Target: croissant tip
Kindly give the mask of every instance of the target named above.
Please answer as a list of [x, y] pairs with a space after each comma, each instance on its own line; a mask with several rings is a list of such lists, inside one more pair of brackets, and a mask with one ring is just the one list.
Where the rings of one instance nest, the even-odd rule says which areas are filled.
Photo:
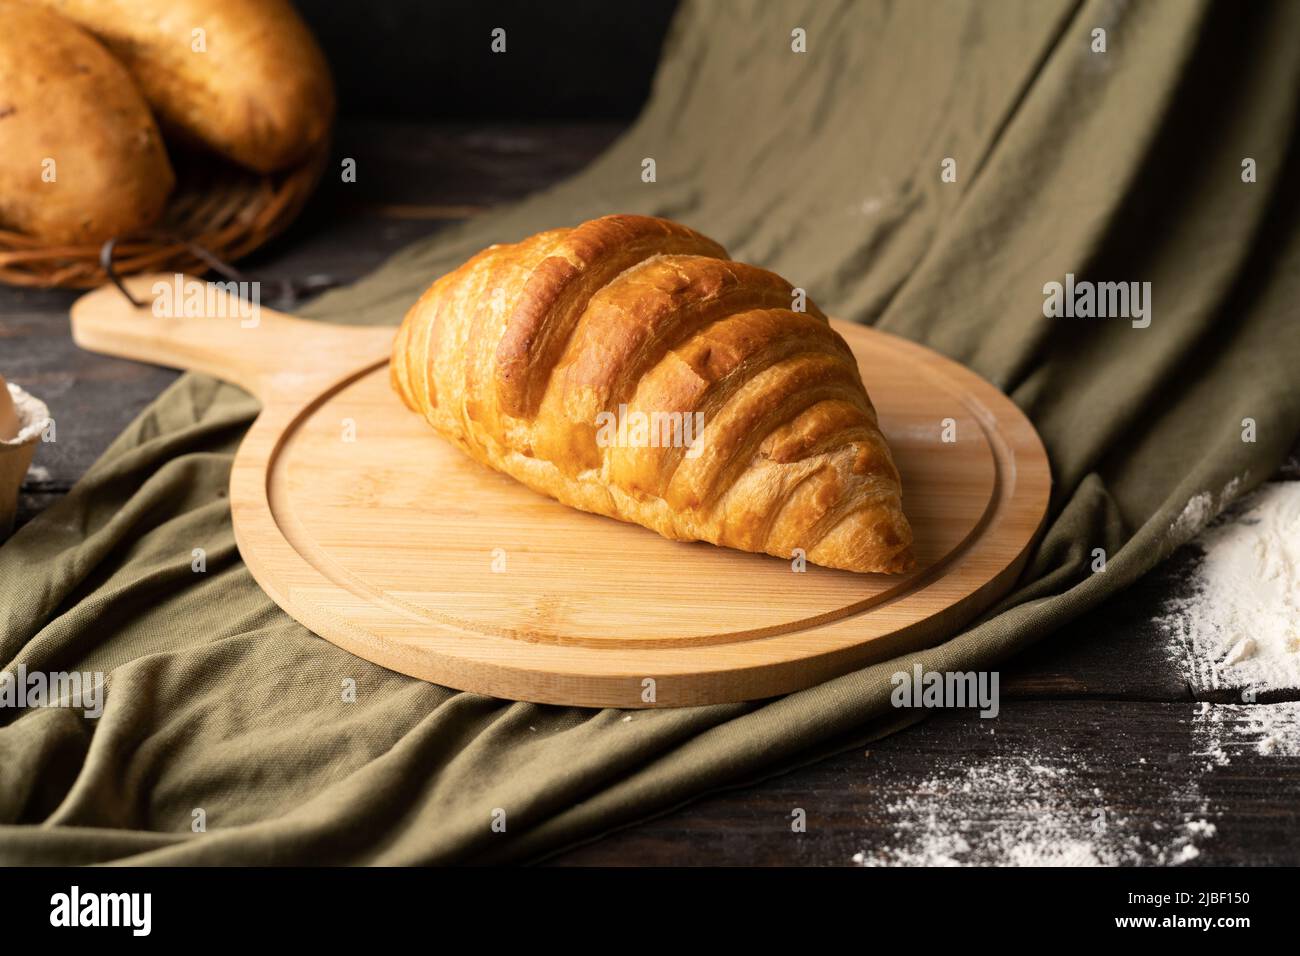
[[809, 559], [813, 563], [820, 563], [824, 567], [864, 574], [902, 574], [917, 570], [917, 562], [910, 546], [891, 555], [867, 559], [839, 560], [823, 558], [821, 562]]
[[910, 547], [893, 557], [889, 563], [888, 573], [902, 573], [912, 571], [916, 569], [917, 563], [914, 555]]
[[891, 574], [901, 574], [916, 571], [917, 563], [911, 549], [910, 548], [884, 559], [856, 566], [848, 569], [860, 573]]

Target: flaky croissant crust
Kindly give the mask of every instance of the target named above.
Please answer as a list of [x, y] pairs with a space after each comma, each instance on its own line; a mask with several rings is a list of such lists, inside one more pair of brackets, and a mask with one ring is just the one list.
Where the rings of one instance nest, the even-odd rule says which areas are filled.
[[[900, 479], [850, 350], [815, 304], [797, 312], [791, 284], [769, 271], [730, 260], [722, 246], [678, 223], [652, 217], [617, 215], [540, 233], [518, 243], [491, 246], [433, 284], [408, 312], [396, 336], [391, 367], [392, 384], [406, 405], [471, 456], [570, 506], [642, 525], [674, 540], [696, 540], [789, 558], [800, 548], [810, 563], [859, 572], [897, 572], [912, 568], [911, 529], [902, 511]], [[620, 423], [653, 420], [663, 427], [633, 442], [610, 426], [615, 417]], [[693, 446], [686, 442], [692, 421], [704, 425]]]

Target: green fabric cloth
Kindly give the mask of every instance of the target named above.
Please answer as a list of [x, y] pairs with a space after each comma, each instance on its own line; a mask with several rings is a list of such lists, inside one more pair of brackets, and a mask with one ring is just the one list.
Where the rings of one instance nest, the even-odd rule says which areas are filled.
[[[979, 624], [939, 646], [772, 702], [629, 713], [531, 705], [447, 690], [354, 659], [291, 620], [260, 591], [237, 555], [224, 491], [233, 454], [258, 406], [237, 388], [187, 374], [141, 415], [71, 492], [0, 548], [0, 661], [5, 669], [106, 671], [107, 708], [98, 721], [69, 708], [0, 712], [0, 863], [385, 863], [530, 860], [677, 806], [710, 790], [741, 784], [896, 729], [910, 718], [889, 708], [890, 674], [917, 661], [934, 670], [989, 668], [1119, 591], [1169, 554], [1232, 496], [1269, 477], [1300, 430], [1298, 107], [1300, 100], [1300, 3], [974, 1], [946, 3], [690, 3], [678, 13], [646, 112], [617, 144], [573, 181], [415, 245], [356, 287], [326, 295], [305, 312], [322, 320], [394, 323], [430, 280], [485, 245], [617, 210], [673, 216], [724, 242], [735, 257], [768, 266], [802, 287], [827, 311], [914, 338], [966, 363], [1008, 392], [1036, 423], [1052, 456], [1055, 484], [1048, 529], [1016, 591]], [[1153, 322], [1143, 330], [1122, 319], [1044, 318], [1043, 285], [1065, 278], [1152, 282]], [[791, 52], [791, 28], [807, 30], [807, 53]], [[192, 548], [206, 548], [207, 572], [191, 571]], [[1105, 573], [1090, 572], [1095, 547], [1110, 555]], [[1257, 161], [1258, 182], [1241, 181], [1244, 157]], [[656, 159], [657, 182], [641, 182], [644, 157]], [[940, 181], [944, 158], [956, 159], [957, 182]], [[1093, 29], [1106, 29], [1107, 53], [1091, 51]], [[357, 680], [357, 702], [341, 701], [343, 679]], [[492, 832], [493, 809], [507, 810], [506, 833]], [[207, 833], [190, 832], [194, 809], [205, 811]], [[1241, 440], [1245, 417], [1257, 421], [1257, 441]]]

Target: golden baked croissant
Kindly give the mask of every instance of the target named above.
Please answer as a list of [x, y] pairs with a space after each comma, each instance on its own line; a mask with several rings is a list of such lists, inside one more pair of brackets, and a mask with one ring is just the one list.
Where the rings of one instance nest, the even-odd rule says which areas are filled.
[[673, 540], [696, 540], [789, 558], [799, 548], [812, 563], [859, 572], [897, 572], [912, 568], [911, 529], [901, 509], [901, 482], [850, 349], [811, 301], [802, 312], [791, 284], [769, 271], [730, 260], [722, 246], [674, 221], [617, 214], [541, 233], [515, 244], [491, 246], [433, 284], [408, 312], [396, 336], [391, 367], [392, 384], [406, 405], [471, 456], [572, 507], [643, 525]]

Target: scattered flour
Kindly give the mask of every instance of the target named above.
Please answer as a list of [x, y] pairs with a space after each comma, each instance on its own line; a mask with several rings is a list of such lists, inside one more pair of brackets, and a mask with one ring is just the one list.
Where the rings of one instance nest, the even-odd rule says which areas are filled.
[[1286, 757], [1300, 756], [1300, 701], [1287, 701], [1278, 703], [1230, 704], [1202, 704], [1196, 712], [1193, 725], [1208, 766], [1224, 766], [1230, 763], [1234, 752], [1251, 750], [1260, 755]]
[[1214, 515], [1213, 499], [1208, 492], [1202, 492], [1189, 499], [1183, 510], [1170, 527], [1170, 534], [1176, 539], [1182, 539], [1196, 533], [1207, 524]]
[[[1200, 703], [1192, 723], [1208, 769], [1230, 764], [1234, 754], [1250, 751], [1267, 756], [1300, 757], [1300, 701], [1256, 703], [1257, 696], [1300, 690], [1300, 481], [1268, 483], [1194, 540], [1202, 555], [1187, 593], [1169, 604], [1160, 622], [1170, 639], [1169, 652], [1197, 694], [1237, 691], [1244, 704]], [[1201, 509], [1190, 504], [1184, 514]]]
[[[1191, 720], [1206, 774], [1231, 763], [1234, 755], [1248, 752], [1281, 757], [1300, 757], [1300, 701], [1254, 703], [1256, 693], [1300, 690], [1300, 482], [1271, 483], [1234, 507], [1230, 516], [1207, 527], [1222, 505], [1235, 499], [1240, 483], [1232, 482], [1217, 499], [1208, 493], [1192, 498], [1169, 531], [1184, 538], [1194, 535], [1202, 554], [1187, 593], [1169, 604], [1160, 621], [1170, 639], [1169, 651], [1196, 692], [1241, 690], [1245, 704], [1200, 703]], [[883, 807], [896, 824], [893, 844], [855, 852], [851, 861], [862, 866], [931, 866], [984, 865], [1043, 866], [1178, 865], [1198, 860], [1203, 845], [1218, 833], [1196, 778], [1173, 784], [1140, 757], [1133, 772], [1152, 776], [1153, 805], [1168, 805], [1171, 818], [1140, 834], [1093, 788], [1095, 805], [1079, 799], [1089, 769], [1078, 759], [1044, 752], [988, 757], [949, 768], [920, 785], [916, 792]]]
[[7, 383], [0, 376], [0, 388], [6, 388], [18, 423], [16, 434], [0, 434], [0, 445], [15, 447], [33, 442], [46, 427], [49, 420], [48, 408], [44, 403], [13, 383]]
[[1234, 477], [1222, 489], [1216, 506], [1214, 497], [1208, 492], [1202, 492], [1190, 498], [1179, 515], [1170, 526], [1169, 535], [1181, 542], [1191, 537], [1199, 532], [1239, 495], [1243, 478]]
[[1195, 540], [1204, 553], [1188, 594], [1170, 603], [1161, 622], [1171, 638], [1171, 652], [1182, 660], [1188, 678], [1199, 690], [1228, 687], [1269, 691], [1300, 689], [1300, 482], [1270, 483], [1242, 503], [1229, 520], [1214, 524]]
[[[1077, 762], [1063, 765], [1042, 754], [1023, 754], [1011, 757], [999, 756], [954, 768], [920, 784], [916, 793], [886, 806], [884, 811], [897, 820], [895, 844], [855, 853], [851, 861], [862, 866], [1056, 866], [1177, 865], [1195, 859], [1200, 853], [1196, 843], [1214, 837], [1216, 825], [1204, 819], [1205, 803], [1194, 790], [1184, 799], [1169, 800], [1174, 819], [1148, 840], [1132, 832], [1127, 820], [1107, 807], [1100, 790], [1093, 788], [1096, 804], [1079, 804], [1080, 779], [1087, 771]], [[1179, 812], [1177, 804], [1191, 804], [1190, 812]]]

